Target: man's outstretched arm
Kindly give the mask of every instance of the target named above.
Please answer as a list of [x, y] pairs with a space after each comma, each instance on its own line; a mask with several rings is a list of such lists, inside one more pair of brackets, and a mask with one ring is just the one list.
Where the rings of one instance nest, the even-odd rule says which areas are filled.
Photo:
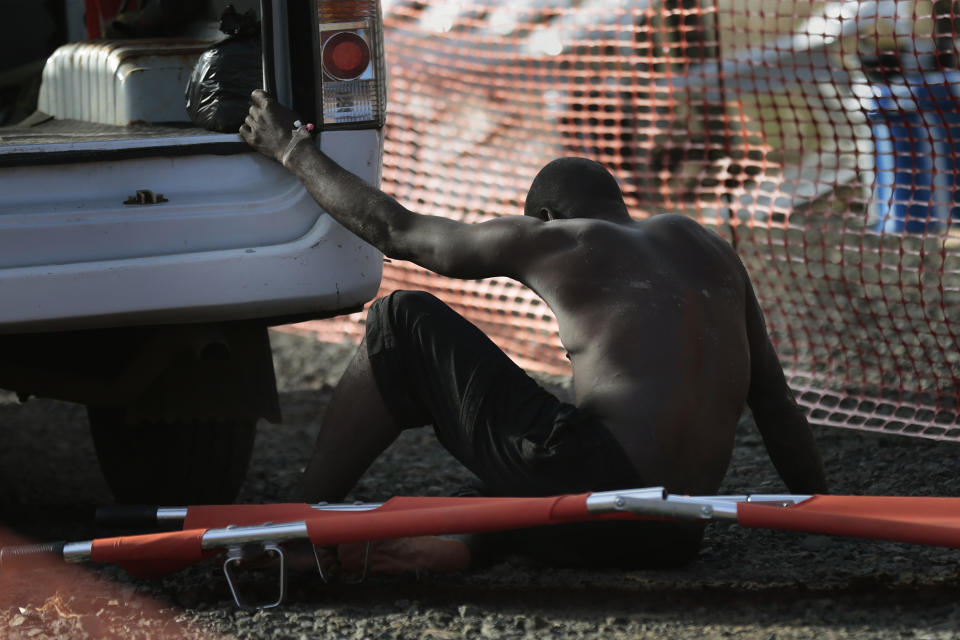
[[827, 485], [822, 460], [809, 424], [786, 382], [780, 362], [768, 335], [762, 313], [751, 285], [747, 279], [746, 318], [751, 361], [751, 378], [747, 400], [774, 466], [790, 491], [796, 493], [826, 493]]
[[366, 183], [341, 167], [306, 139], [290, 147], [295, 115], [260, 90], [253, 93], [253, 105], [240, 133], [249, 144], [265, 155], [278, 161], [299, 178], [316, 201], [341, 224], [391, 258], [411, 261], [442, 275], [472, 279], [502, 275], [522, 279], [522, 272], [534, 254], [557, 248], [563, 242], [562, 234], [543, 232], [544, 223], [532, 218], [509, 216], [478, 224], [467, 224], [441, 217], [417, 214], [408, 210], [390, 196]]

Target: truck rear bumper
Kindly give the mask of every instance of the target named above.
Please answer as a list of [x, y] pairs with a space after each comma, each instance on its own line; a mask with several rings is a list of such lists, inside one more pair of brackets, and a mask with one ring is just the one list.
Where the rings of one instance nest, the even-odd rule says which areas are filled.
[[325, 214], [306, 235], [293, 242], [277, 245], [179, 255], [0, 270], [0, 332], [43, 331], [65, 328], [82, 328], [172, 322], [198, 322], [276, 317], [289, 315], [322, 316], [359, 306], [376, 295], [382, 271], [382, 254], [359, 240]]

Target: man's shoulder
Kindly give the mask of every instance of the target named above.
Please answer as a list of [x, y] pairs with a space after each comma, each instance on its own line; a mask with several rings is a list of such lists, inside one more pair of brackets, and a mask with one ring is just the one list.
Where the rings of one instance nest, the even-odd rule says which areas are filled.
[[699, 232], [708, 230], [704, 226], [694, 219], [688, 216], [674, 213], [661, 213], [646, 219], [641, 222], [642, 226], [647, 229], [682, 231], [688, 232], [693, 231]]
[[693, 218], [678, 214], [666, 213], [657, 215], [643, 221], [644, 228], [647, 232], [670, 238], [688, 242], [692, 241], [712, 245], [716, 247], [723, 248], [732, 253], [734, 248], [715, 230], [702, 224]]

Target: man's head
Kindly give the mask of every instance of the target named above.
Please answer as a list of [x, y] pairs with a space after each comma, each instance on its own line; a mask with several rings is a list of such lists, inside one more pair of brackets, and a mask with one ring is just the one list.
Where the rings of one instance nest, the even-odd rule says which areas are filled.
[[621, 222], [630, 220], [619, 185], [614, 177], [603, 165], [585, 158], [568, 157], [555, 160], [543, 167], [534, 179], [526, 198], [524, 211], [525, 215], [544, 220], [578, 218], [600, 218]]

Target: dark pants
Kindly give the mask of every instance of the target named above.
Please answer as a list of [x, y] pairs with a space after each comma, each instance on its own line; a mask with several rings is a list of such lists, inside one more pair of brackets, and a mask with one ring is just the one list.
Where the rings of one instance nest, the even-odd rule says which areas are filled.
[[[537, 496], [643, 487], [643, 480], [604, 424], [546, 391], [503, 353], [481, 331], [435, 297], [423, 292], [399, 291], [372, 304], [367, 317], [366, 342], [372, 370], [384, 402], [401, 429], [432, 425], [442, 445], [479, 478], [481, 492], [486, 495]], [[513, 532], [485, 538], [504, 542], [520, 552], [539, 556], [553, 564], [628, 566], [684, 563], [696, 554], [703, 528], [637, 521], [571, 524]]]

